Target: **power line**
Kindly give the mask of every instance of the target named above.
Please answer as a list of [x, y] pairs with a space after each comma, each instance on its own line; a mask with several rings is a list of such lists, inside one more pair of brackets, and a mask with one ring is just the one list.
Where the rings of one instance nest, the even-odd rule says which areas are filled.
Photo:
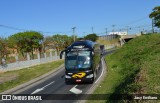
[[24, 29], [16, 27], [4, 25], [0, 24], [0, 28], [1, 27], [14, 30], [23, 31], [35, 31], [46, 34], [53, 34], [58, 33], [56, 34], [63, 33], [67, 33], [67, 32], [71, 33], [71, 31], [61, 32], [54, 32], [50, 31], [52, 32], [48, 31], [34, 30]]
[[22, 29], [15, 27], [3, 25], [0, 25], [0, 27], [6, 28], [14, 30], [26, 31], [24, 30], [26, 29]]
[[[112, 32], [115, 31], [113, 32], [118, 31], [125, 31], [130, 30], [132, 32], [139, 32], [143, 29], [144, 31], [146, 29], [147, 31], [147, 29], [152, 27], [152, 25], [150, 24], [143, 24], [145, 25], [136, 26], [124, 26], [120, 28], [119, 26], [117, 29], [117, 25], [114, 25], [112, 25], [112, 31], [110, 28], [110, 30], [107, 28], [106, 27], [104, 32], [96, 33], [97, 35], [101, 35], [104, 34], [102, 35], [106, 34], [107, 36], [108, 32]], [[34, 31], [36, 30], [30, 30], [14, 27], [5, 25], [1, 25], [0, 23], [0, 27], [14, 30], [23, 31]], [[63, 34], [68, 33], [72, 34], [72, 33], [71, 29], [70, 31], [62, 32], [56, 32], [42, 31], [38, 31], [37, 29], [37, 32], [39, 32], [46, 35], [49, 34], [60, 34], [65, 33]], [[73, 31], [74, 37], [75, 35], [75, 28], [73, 29], [72, 27]], [[94, 32], [93, 27], [91, 28], [92, 30], [92, 34]], [[115, 27], [115, 26], [116, 26], [116, 30]], [[125, 28], [127, 27], [127, 29]]]
[[135, 20], [125, 24], [126, 25], [128, 25], [136, 23], [142, 21], [149, 18], [146, 17], [145, 15], [145, 17]]
[[[121, 28], [114, 29], [116, 28], [113, 29], [112, 27], [112, 30], [106, 32], [120, 31], [129, 31], [127, 30], [131, 31], [135, 31], [136, 29], [136, 32], [138, 28], [138, 32], [140, 32], [142, 27], [144, 31], [145, 28], [151, 27], [151, 24], [145, 24], [147, 25], [134, 26], [128, 26]], [[96, 34], [100, 36], [102, 35], [105, 35], [107, 33], [105, 32], [101, 32], [99, 33]], [[111, 26], [114, 27], [116, 25], [112, 26], [114, 25]]]

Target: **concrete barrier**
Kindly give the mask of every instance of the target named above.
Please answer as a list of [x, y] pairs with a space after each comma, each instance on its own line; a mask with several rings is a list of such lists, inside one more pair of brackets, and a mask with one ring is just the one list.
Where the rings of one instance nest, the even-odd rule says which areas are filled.
[[[13, 63], [6, 64], [0, 65], [0, 71], [4, 72], [7, 71], [16, 70], [25, 68], [41, 64], [54, 61], [59, 60], [59, 57], [56, 52], [54, 56], [53, 57], [51, 51], [49, 56], [48, 58], [45, 54], [43, 55], [45, 55], [44, 58], [40, 58], [40, 54], [37, 54], [38, 59], [29, 60], [31, 59], [29, 58], [31, 57], [27, 56], [27, 60], [25, 61], [17, 61]], [[27, 55], [29, 55], [28, 53]]]

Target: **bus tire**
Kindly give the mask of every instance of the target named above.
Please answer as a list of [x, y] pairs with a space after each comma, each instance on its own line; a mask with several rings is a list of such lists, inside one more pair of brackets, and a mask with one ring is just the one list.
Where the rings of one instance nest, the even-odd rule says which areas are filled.
[[93, 84], [94, 80], [93, 78], [92, 80], [88, 83]]

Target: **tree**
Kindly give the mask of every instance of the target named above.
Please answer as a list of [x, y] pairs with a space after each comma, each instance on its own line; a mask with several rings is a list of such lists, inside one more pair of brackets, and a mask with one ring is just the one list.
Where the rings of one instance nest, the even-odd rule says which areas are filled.
[[57, 35], [54, 35], [52, 36], [54, 44], [54, 46], [57, 52], [59, 52], [59, 51], [64, 49], [64, 48], [69, 46], [73, 41], [73, 38], [69, 36], [65, 35], [55, 34]]
[[55, 48], [58, 53], [59, 51], [64, 49], [64, 48], [69, 46], [73, 41], [73, 37], [71, 36], [57, 34], [52, 36], [46, 36], [48, 37], [44, 38], [44, 45], [46, 49], [48, 49]]
[[44, 43], [43, 41], [44, 45], [44, 49], [46, 49], [44, 50], [54, 48], [54, 42], [52, 36], [48, 36], [44, 38]]
[[150, 18], [154, 20], [154, 26], [160, 28], [160, 6], [158, 6], [154, 8], [153, 11], [149, 16]]
[[7, 39], [3, 38], [0, 38], [0, 65], [2, 62], [2, 58], [5, 59], [6, 59], [9, 53], [8, 48], [8, 44]]
[[98, 38], [99, 37], [95, 34], [88, 34], [88, 35], [84, 37], [84, 39], [94, 41], [95, 42]]
[[33, 52], [38, 49], [39, 51], [42, 47], [43, 42], [43, 35], [41, 33], [34, 31], [27, 31], [25, 32], [20, 32], [13, 35], [9, 37], [10, 45], [10, 47], [15, 48], [16, 48], [18, 53], [20, 53], [18, 52], [22, 53], [22, 54], [24, 58], [26, 53], [31, 53], [31, 57], [34, 58]]

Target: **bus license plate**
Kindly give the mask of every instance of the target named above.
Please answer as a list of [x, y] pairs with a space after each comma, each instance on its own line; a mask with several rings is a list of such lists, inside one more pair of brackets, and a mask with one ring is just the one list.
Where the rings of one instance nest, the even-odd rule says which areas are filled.
[[76, 82], [81, 82], [81, 80], [76, 80]]

